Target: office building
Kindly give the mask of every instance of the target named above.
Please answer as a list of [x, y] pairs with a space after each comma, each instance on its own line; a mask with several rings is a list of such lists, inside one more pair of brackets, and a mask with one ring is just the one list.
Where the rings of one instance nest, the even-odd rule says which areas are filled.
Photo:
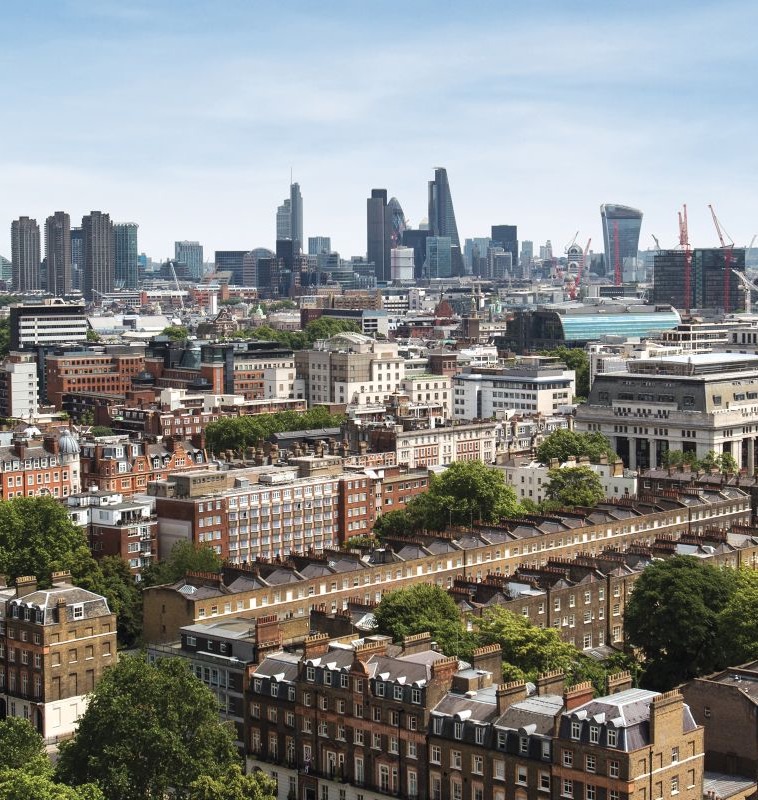
[[60, 211], [46, 219], [45, 228], [45, 251], [47, 274], [47, 293], [61, 297], [69, 294], [72, 289], [72, 262], [70, 217], [68, 213]]
[[331, 241], [330, 237], [320, 236], [308, 238], [308, 255], [318, 256], [318, 255], [331, 253]]
[[12, 279], [12, 262], [8, 259], [0, 255], [0, 280], [4, 282], [8, 286], [10, 286]]
[[241, 251], [215, 251], [214, 260], [216, 272], [231, 272], [229, 284], [240, 285], [244, 285], [243, 280], [243, 264], [244, 256], [248, 251], [243, 250]]
[[451, 246], [451, 261], [452, 275], [464, 275], [463, 262], [459, 236], [446, 169], [436, 167], [434, 180], [430, 181], [428, 185], [428, 209], [429, 213], [428, 222], [432, 236], [439, 237], [449, 237]]
[[486, 374], [466, 372], [455, 375], [453, 379], [454, 393], [454, 415], [456, 419], [467, 420], [499, 418], [508, 417], [515, 413], [540, 413], [549, 417], [571, 403], [575, 392], [575, 371], [566, 369], [562, 363], [548, 363], [538, 357], [523, 358], [520, 363], [513, 367], [504, 368], [498, 371], [487, 370]]
[[13, 221], [11, 227], [11, 241], [12, 281], [14, 292], [31, 292], [40, 290], [40, 266], [41, 262], [40, 231], [36, 220], [23, 216]]
[[730, 454], [752, 476], [755, 470], [758, 420], [758, 356], [735, 353], [693, 353], [688, 355], [629, 360], [626, 371], [600, 374], [595, 377], [587, 403], [577, 407], [575, 429], [582, 432], [600, 432], [608, 437], [614, 450], [631, 469], [654, 468], [663, 465], [667, 450], [684, 451], [702, 459], [710, 452]]
[[402, 235], [402, 242], [403, 246], [412, 248], [414, 252], [414, 279], [419, 280], [424, 276], [424, 265], [426, 258], [426, 240], [431, 234], [428, 229], [406, 229]]
[[451, 238], [448, 236], [429, 236], [426, 240], [426, 259], [424, 267], [425, 276], [429, 279], [442, 278], [450, 278], [453, 274], [453, 263]]
[[499, 246], [507, 253], [511, 253], [511, 262], [513, 269], [519, 265], [519, 254], [517, 226], [513, 225], [493, 225], [491, 228], [491, 237], [493, 246]]
[[294, 246], [294, 253], [298, 256], [302, 251], [302, 247], [304, 242], [303, 235], [303, 200], [299, 184], [293, 182], [290, 187], [290, 222], [291, 236]]
[[139, 287], [138, 272], [138, 225], [134, 223], [115, 223], [113, 227], [114, 270], [115, 284], [122, 288], [133, 289]]
[[387, 282], [391, 280], [392, 219], [387, 202], [387, 189], [372, 189], [371, 196], [367, 200], [367, 261], [374, 264], [375, 275], [378, 281]]
[[521, 245], [521, 263], [526, 275], [528, 274], [527, 270], [530, 269], [534, 256], [534, 241], [524, 240]]
[[636, 262], [638, 251], [641, 224], [643, 215], [641, 211], [630, 207], [614, 204], [603, 204], [600, 209], [605, 251], [606, 274], [615, 278], [616, 285], [620, 285], [623, 279], [624, 270], [632, 268]]
[[413, 283], [414, 279], [414, 248], [398, 246], [391, 250], [391, 280], [395, 282]]
[[487, 262], [487, 254], [492, 244], [492, 240], [487, 237], [477, 237], [465, 239], [464, 250], [464, 263], [467, 274], [471, 274], [477, 276], [483, 276], [486, 274]]
[[39, 409], [39, 384], [36, 359], [33, 354], [18, 352], [11, 352], [0, 367], [0, 416], [7, 419], [13, 419], [32, 420], [37, 417]]
[[65, 303], [62, 299], [57, 299], [35, 304], [10, 306], [10, 330], [11, 350], [26, 350], [66, 343], [85, 342], [88, 327], [84, 304]]
[[36, 577], [19, 577], [14, 589], [0, 589], [5, 622], [0, 659], [0, 670], [3, 677], [0, 699], [3, 715], [27, 719], [47, 742], [52, 743], [73, 735], [79, 719], [86, 709], [89, 697], [105, 670], [117, 660], [116, 615], [111, 612], [104, 597], [73, 585], [69, 572], [53, 572], [51, 588], [38, 589]]
[[390, 228], [391, 248], [397, 247], [401, 245], [403, 232], [406, 230], [407, 224], [403, 210], [397, 198], [393, 197], [388, 201], [386, 213], [387, 217], [387, 222]]
[[175, 260], [186, 265], [190, 280], [197, 281], [203, 277], [203, 247], [198, 241], [175, 241]]
[[282, 205], [277, 207], [276, 222], [276, 240], [292, 239], [291, 214], [291, 200], [288, 198], [283, 201]]
[[680, 309], [719, 309], [729, 312], [744, 307], [743, 291], [739, 279], [731, 270], [745, 273], [745, 249], [708, 248], [693, 250], [690, 255], [690, 296], [685, 298], [685, 252], [681, 250], [668, 250], [657, 252], [654, 256], [652, 303], [668, 303]]
[[84, 274], [83, 294], [86, 300], [97, 302], [102, 295], [113, 291], [115, 275], [113, 228], [109, 214], [98, 211], [93, 211], [88, 215], [84, 216], [82, 220], [82, 226]]

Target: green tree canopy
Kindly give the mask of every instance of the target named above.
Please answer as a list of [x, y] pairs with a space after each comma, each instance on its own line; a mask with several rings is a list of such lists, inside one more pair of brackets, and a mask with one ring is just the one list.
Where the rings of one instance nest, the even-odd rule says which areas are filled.
[[324, 406], [316, 406], [304, 412], [286, 411], [273, 414], [248, 415], [237, 417], [225, 417], [209, 424], [206, 429], [206, 440], [208, 448], [215, 453], [230, 449], [236, 451], [249, 447], [255, 447], [260, 443], [270, 439], [275, 433], [322, 428], [338, 427], [344, 419], [344, 415], [331, 415]]
[[558, 429], [545, 438], [537, 448], [537, 458], [543, 463], [549, 463], [550, 459], [557, 458], [562, 464], [570, 457], [587, 456], [593, 462], [599, 461], [602, 456], [607, 456], [611, 460], [615, 460], [617, 456], [613, 450], [608, 439], [599, 432], [587, 433], [578, 433], [564, 429]]
[[216, 573], [220, 572], [222, 565], [222, 560], [212, 547], [206, 546], [197, 546], [189, 541], [177, 542], [173, 547], [167, 559], [153, 563], [142, 571], [142, 586], [149, 586], [167, 584], [177, 581], [190, 571]]
[[90, 432], [92, 436], [96, 437], [101, 436], [112, 436], [114, 433], [113, 429], [108, 426], [96, 425], [92, 427]]
[[169, 325], [161, 331], [161, 336], [166, 336], [175, 341], [183, 341], [188, 339], [189, 331], [185, 326], [177, 325]]
[[591, 507], [602, 501], [605, 497], [605, 492], [597, 474], [585, 464], [581, 466], [552, 469], [548, 472], [548, 483], [545, 494], [547, 499], [556, 502], [564, 507], [583, 506]]
[[92, 328], [88, 328], [86, 335], [86, 340], [89, 342], [99, 342], [101, 339], [100, 335]]
[[169, 795], [186, 800], [203, 776], [218, 781], [234, 773], [239, 764], [234, 734], [229, 726], [219, 720], [217, 700], [211, 691], [192, 674], [187, 664], [182, 659], [160, 659], [153, 666], [140, 657], [126, 656], [105, 672], [92, 694], [86, 711], [80, 720], [76, 737], [62, 745], [57, 770], [58, 778], [71, 786], [95, 782], [109, 800], [162, 800]]
[[625, 631], [630, 643], [641, 650], [645, 657], [645, 684], [654, 689], [667, 689], [681, 682], [725, 666], [724, 642], [719, 638], [719, 618], [728, 606], [735, 587], [734, 571], [720, 569], [691, 556], [676, 556], [649, 565], [637, 581], [625, 613]]
[[724, 649], [724, 665], [735, 665], [758, 659], [758, 571], [744, 568], [735, 572], [733, 590], [726, 604], [718, 615], [718, 639], [720, 643], [719, 649]]
[[8, 354], [10, 350], [10, 321], [9, 317], [4, 319], [0, 319], [0, 358], [5, 358]]
[[668, 450], [663, 454], [663, 463], [666, 468], [679, 469], [686, 465], [692, 470], [699, 471], [699, 470], [708, 471], [715, 469], [725, 474], [737, 474], [741, 470], [735, 458], [729, 453], [718, 454], [711, 450], [701, 459], [697, 458], [696, 452], [692, 451]]
[[308, 349], [316, 340], [328, 338], [339, 333], [348, 332], [361, 332], [356, 323], [348, 320], [340, 320], [328, 317], [322, 317], [311, 322], [301, 331], [284, 331], [272, 328], [268, 325], [263, 325], [241, 331], [235, 334], [235, 337], [277, 342], [294, 350]]
[[556, 357], [565, 363], [568, 368], [574, 370], [576, 375], [576, 397], [586, 399], [589, 394], [589, 358], [587, 352], [580, 348], [569, 348], [565, 346], [560, 346], [554, 349], [538, 351], [540, 355]]
[[187, 794], [187, 800], [276, 800], [276, 786], [273, 780], [260, 770], [256, 770], [246, 776], [237, 765], [225, 775], [220, 777], [213, 777], [206, 775], [200, 777], [192, 783]]
[[445, 590], [433, 584], [418, 584], [406, 589], [400, 589], [386, 593], [374, 611], [377, 633], [391, 636], [397, 642], [405, 636], [428, 631], [446, 654], [469, 655], [474, 646], [473, 639], [466, 631], [461, 621], [457, 606]]
[[0, 800], [106, 800], [99, 787], [90, 784], [72, 787], [56, 782], [48, 776], [32, 774], [20, 769], [0, 770]]
[[8, 717], [0, 722], [0, 773], [9, 770], [21, 770], [30, 775], [48, 776], [52, 774], [52, 765], [45, 751], [44, 740], [27, 720], [15, 717]]

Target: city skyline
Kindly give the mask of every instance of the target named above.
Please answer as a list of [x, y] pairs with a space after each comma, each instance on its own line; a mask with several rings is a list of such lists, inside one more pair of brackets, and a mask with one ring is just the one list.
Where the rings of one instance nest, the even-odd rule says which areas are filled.
[[[398, 198], [413, 228], [427, 215], [427, 185], [437, 164], [448, 169], [460, 239], [487, 236], [492, 224], [517, 224], [520, 238], [540, 244], [550, 237], [557, 256], [578, 228], [599, 253], [603, 237], [597, 210], [602, 203], [628, 204], [645, 212], [640, 248], [653, 247], [652, 233], [668, 248], [677, 243], [676, 211], [687, 202], [693, 246], [717, 244], [707, 205], [710, 201], [737, 245], [746, 245], [758, 229], [755, 217], [757, 160], [749, 145], [754, 115], [750, 81], [755, 61], [750, 32], [758, 10], [747, 2], [640, 4], [626, 10], [594, 2], [548, 3], [548, 11], [491, 3], [439, 10], [439, 4], [417, 3], [403, 12], [404, 29], [413, 31], [412, 43], [395, 35], [399, 18], [337, 3], [317, 7], [295, 2], [284, 11], [231, 2], [213, 10], [203, 4], [145, 3], [91, 3], [82, 1], [8, 8], [7, 22], [17, 32], [0, 57], [17, 79], [0, 87], [6, 117], [0, 161], [6, 188], [0, 201], [0, 254], [10, 258], [10, 223], [22, 215], [41, 221], [61, 209], [77, 222], [93, 208], [107, 212], [114, 221], [133, 220], [140, 225], [140, 249], [158, 260], [172, 255], [175, 240], [198, 240], [206, 251], [272, 247], [276, 210], [292, 179], [303, 191], [303, 238], [324, 234], [344, 257], [366, 253], [365, 198], [376, 185]], [[391, 140], [384, 129], [353, 123], [393, 112]], [[299, 41], [298, 54], [283, 59], [279, 45], [285, 32]], [[254, 54], [239, 46], [256, 29]], [[85, 115], [89, 102], [99, 103], [98, 116]], [[54, 138], [44, 119], [59, 119]], [[508, 31], [508, 58], [503, 58], [503, 34]], [[55, 85], [46, 79], [55, 67]]]

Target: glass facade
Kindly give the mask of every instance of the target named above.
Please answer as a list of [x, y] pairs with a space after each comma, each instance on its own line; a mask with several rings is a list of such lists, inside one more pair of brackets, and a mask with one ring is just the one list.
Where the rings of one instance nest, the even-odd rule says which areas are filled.
[[425, 270], [428, 278], [446, 278], [452, 276], [452, 249], [450, 237], [436, 236], [429, 236], [426, 241], [426, 257]]
[[[655, 255], [653, 275], [654, 281], [652, 301], [656, 303], [668, 303], [678, 308], [701, 309], [726, 309], [734, 311], [744, 307], [744, 299], [738, 278], [730, 272], [726, 275], [726, 250], [718, 248], [692, 250], [690, 272], [690, 298], [684, 297], [685, 252], [680, 250], [663, 251]], [[733, 249], [728, 269], [745, 272], [745, 249]], [[725, 288], [727, 292], [727, 304], [724, 303]]]
[[613, 204], [605, 204], [600, 207], [604, 242], [606, 275], [614, 276], [617, 262], [622, 275], [625, 265], [629, 267], [630, 259], [637, 259], [642, 216], [642, 212], [634, 208]]

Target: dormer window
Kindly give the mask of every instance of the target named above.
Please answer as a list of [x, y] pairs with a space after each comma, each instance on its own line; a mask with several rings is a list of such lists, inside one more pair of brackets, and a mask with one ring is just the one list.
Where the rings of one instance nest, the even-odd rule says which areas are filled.
[[83, 619], [84, 613], [83, 604], [77, 604], [72, 606], [72, 618], [76, 620]]
[[457, 721], [454, 724], [454, 738], [458, 740], [462, 739], [463, 733], [463, 722]]

